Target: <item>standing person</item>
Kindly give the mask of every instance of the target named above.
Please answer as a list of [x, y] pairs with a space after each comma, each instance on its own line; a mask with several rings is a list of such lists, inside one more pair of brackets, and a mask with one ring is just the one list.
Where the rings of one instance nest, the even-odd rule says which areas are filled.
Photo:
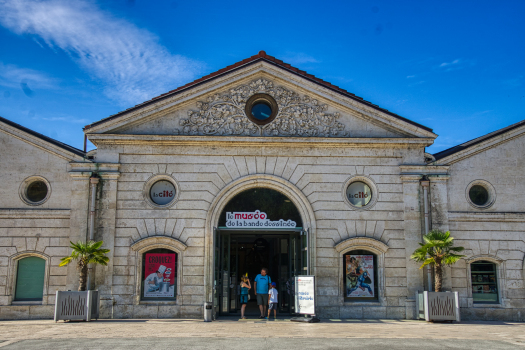
[[241, 287], [240, 295], [241, 313], [241, 318], [243, 319], [247, 319], [244, 315], [246, 306], [248, 301], [248, 297], [249, 289], [251, 289], [251, 284], [248, 278], [249, 277], [243, 276], [241, 279], [240, 287]]
[[276, 288], [276, 283], [272, 281], [271, 285], [271, 289], [269, 291], [269, 299], [268, 304], [269, 302], [268, 313], [268, 318], [270, 317], [270, 313], [272, 309], [274, 312], [274, 319], [276, 319], [276, 315], [278, 304], [278, 292]]
[[268, 271], [267, 268], [262, 268], [261, 273], [257, 275], [254, 281], [255, 293], [257, 297], [257, 303], [259, 307], [261, 314], [259, 318], [262, 319], [266, 318], [265, 313], [266, 315], [266, 308], [268, 304], [269, 288], [271, 282], [271, 278], [267, 274]]

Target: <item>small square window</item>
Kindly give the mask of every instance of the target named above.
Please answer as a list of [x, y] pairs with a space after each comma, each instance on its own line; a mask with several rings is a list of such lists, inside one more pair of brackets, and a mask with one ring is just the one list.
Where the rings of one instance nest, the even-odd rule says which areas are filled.
[[471, 281], [473, 302], [482, 304], [485, 303], [499, 303], [496, 264], [486, 261], [478, 261], [471, 264]]

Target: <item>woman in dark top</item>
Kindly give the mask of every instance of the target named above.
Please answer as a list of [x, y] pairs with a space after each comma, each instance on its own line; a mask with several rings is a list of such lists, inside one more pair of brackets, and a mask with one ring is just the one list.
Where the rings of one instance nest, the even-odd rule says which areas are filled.
[[247, 319], [244, 315], [245, 310], [248, 300], [249, 289], [251, 289], [251, 284], [248, 278], [249, 277], [242, 276], [241, 279], [240, 287], [241, 287], [240, 295], [241, 311], [241, 318], [243, 319]]

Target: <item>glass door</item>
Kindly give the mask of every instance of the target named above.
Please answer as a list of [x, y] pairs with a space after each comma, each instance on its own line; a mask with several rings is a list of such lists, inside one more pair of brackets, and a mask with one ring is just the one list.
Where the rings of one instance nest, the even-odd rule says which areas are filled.
[[289, 247], [290, 255], [290, 277], [287, 284], [287, 291], [290, 296], [290, 313], [295, 313], [295, 277], [308, 274], [308, 250], [307, 252], [308, 240], [307, 231], [300, 231], [290, 235], [290, 249]]
[[214, 274], [213, 297], [213, 315], [216, 320], [219, 313], [219, 305], [221, 285], [220, 273], [221, 269], [220, 262], [221, 262], [220, 251], [220, 239], [221, 237], [220, 230], [214, 227]]

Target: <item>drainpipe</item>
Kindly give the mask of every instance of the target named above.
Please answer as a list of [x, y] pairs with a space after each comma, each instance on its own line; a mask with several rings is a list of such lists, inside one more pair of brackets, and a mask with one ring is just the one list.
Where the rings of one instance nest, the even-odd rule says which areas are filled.
[[[425, 235], [428, 234], [429, 230], [429, 206], [428, 195], [429, 181], [428, 179], [425, 175], [420, 182], [421, 186], [423, 187], [424, 207], [424, 231]], [[429, 291], [432, 291], [432, 270], [430, 265], [427, 265], [427, 271], [428, 287]]]
[[[94, 231], [95, 219], [96, 197], [96, 191], [97, 185], [99, 182], [99, 178], [95, 176], [97, 175], [93, 175], [90, 177], [91, 191], [90, 212], [90, 216], [89, 233], [88, 241], [94, 240]], [[88, 273], [87, 284], [87, 288], [89, 291], [91, 284], [91, 273]]]

